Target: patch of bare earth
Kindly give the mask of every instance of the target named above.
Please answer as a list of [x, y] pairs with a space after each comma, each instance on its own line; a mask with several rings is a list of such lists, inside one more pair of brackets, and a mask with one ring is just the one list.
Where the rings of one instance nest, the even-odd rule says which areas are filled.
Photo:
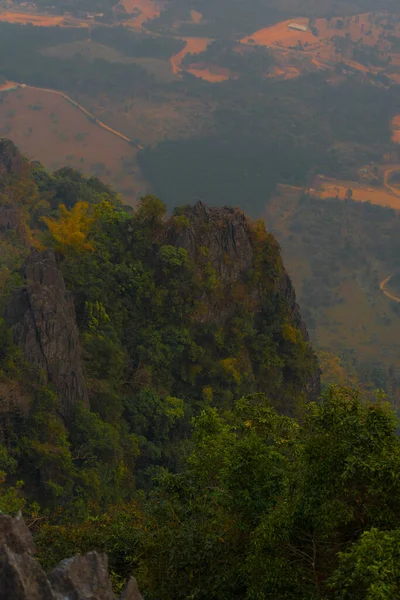
[[329, 198], [333, 198], [337, 197], [342, 200], [350, 196], [353, 200], [361, 202], [369, 202], [374, 205], [389, 207], [400, 211], [400, 195], [397, 196], [384, 187], [375, 187], [364, 185], [355, 181], [346, 181], [317, 177], [313, 188], [309, 190], [311, 195], [322, 200]]
[[[389, 16], [384, 14], [364, 13], [342, 19], [338, 18], [330, 19], [316, 19], [312, 24], [316, 34], [312, 32], [309, 19], [302, 17], [290, 19], [270, 27], [259, 30], [241, 40], [241, 44], [247, 46], [262, 45], [270, 48], [278, 57], [283, 54], [290, 64], [291, 58], [300, 57], [308, 57], [310, 65], [317, 69], [333, 69], [335, 64], [340, 63], [345, 65], [364, 74], [377, 74], [385, 68], [367, 67], [336, 50], [335, 37], [345, 37], [354, 42], [359, 42], [365, 45], [378, 47], [383, 56], [390, 57], [394, 72], [388, 72], [388, 77], [396, 83], [400, 81], [400, 71], [396, 73], [396, 66], [400, 67], [400, 56], [392, 53], [390, 37], [400, 36], [400, 22], [391, 21], [389, 30]], [[293, 28], [293, 23], [305, 28], [305, 31]]]

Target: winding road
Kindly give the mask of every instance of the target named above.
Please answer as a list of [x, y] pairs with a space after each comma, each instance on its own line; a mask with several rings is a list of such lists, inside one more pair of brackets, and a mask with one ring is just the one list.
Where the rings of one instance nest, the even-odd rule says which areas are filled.
[[[97, 125], [103, 129], [122, 139], [128, 143], [133, 142], [130, 138], [126, 136], [122, 133], [110, 127], [100, 120], [92, 113], [85, 108], [79, 103], [73, 99], [63, 92], [52, 89], [32, 86], [26, 84], [22, 84], [14, 82], [7, 82], [6, 85], [13, 86], [20, 88], [38, 90], [44, 92], [49, 93], [60, 96], [77, 108], [82, 112]], [[2, 90], [7, 91], [6, 86]]]
[[396, 167], [391, 167], [387, 169], [384, 173], [384, 186], [391, 194], [397, 196], [395, 197], [400, 197], [400, 190], [390, 185], [389, 180], [392, 173], [399, 172], [400, 168], [400, 165]]
[[380, 283], [380, 289], [383, 293], [385, 296], [394, 301], [400, 303], [400, 298], [392, 294], [386, 290], [386, 287], [388, 283], [389, 283], [393, 276], [393, 274], [391, 274]]

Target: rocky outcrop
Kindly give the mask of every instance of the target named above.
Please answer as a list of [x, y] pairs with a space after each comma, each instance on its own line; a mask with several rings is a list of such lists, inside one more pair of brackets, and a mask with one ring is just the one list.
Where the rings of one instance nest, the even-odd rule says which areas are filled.
[[207, 257], [220, 281], [225, 285], [232, 284], [245, 274], [252, 266], [254, 257], [251, 242], [249, 224], [247, 219], [242, 211], [230, 207], [218, 208], [209, 207], [202, 202], [198, 202], [186, 212], [186, 216], [189, 221], [189, 226], [179, 229], [175, 228], [173, 219], [167, 231], [166, 242], [172, 245], [184, 248], [192, 259], [196, 259], [200, 249], [207, 249]]
[[[273, 307], [273, 319], [279, 312], [279, 304], [285, 303], [288, 321], [300, 331], [304, 340], [309, 343], [309, 336], [306, 325], [301, 315], [292, 283], [282, 263], [279, 246], [274, 238], [265, 232], [258, 232], [240, 209], [228, 207], [212, 208], [199, 201], [195, 206], [186, 208], [183, 214], [184, 220], [174, 217], [169, 221], [165, 238], [165, 243], [185, 249], [192, 260], [199, 265], [207, 263], [208, 272], [215, 273], [215, 279], [218, 283], [218, 292], [205, 293], [201, 300], [203, 308], [198, 318], [200, 323], [210, 322], [221, 327], [234, 315], [239, 303], [245, 301], [254, 314], [254, 327], [264, 331], [269, 324], [264, 321], [265, 306]], [[300, 386], [299, 392], [305, 389], [308, 399], [316, 399], [320, 394], [320, 372], [314, 356], [315, 368], [306, 385]], [[259, 269], [259, 277], [251, 277], [256, 269]]]
[[106, 555], [95, 552], [90, 552], [83, 556], [78, 555], [62, 561], [48, 576], [49, 582], [57, 600], [63, 600], [71, 597], [77, 600], [115, 600], [111, 584], [108, 573], [108, 564]]
[[[35, 546], [30, 533], [20, 515], [13, 519], [9, 516], [0, 515], [0, 598], [6, 600], [116, 600], [109, 577], [107, 556], [101, 553], [91, 552], [83, 556], [78, 555], [62, 561], [47, 577], [34, 556]], [[121, 600], [142, 600], [135, 578], [131, 577], [125, 590], [122, 595]]]
[[[199, 201], [196, 205], [187, 209], [185, 215], [188, 221], [188, 225], [182, 228], [176, 228], [173, 218], [167, 230], [166, 243], [185, 249], [192, 260], [198, 260], [199, 253], [205, 256], [225, 290], [239, 282], [247, 283], [249, 272], [254, 268], [255, 254], [251, 225], [243, 212], [239, 209], [229, 207], [217, 208], [209, 207]], [[282, 295], [285, 299], [292, 322], [301, 332], [305, 340], [309, 340], [306, 324], [301, 316], [294, 289], [289, 276], [282, 266], [282, 271], [277, 285], [274, 292]], [[255, 286], [248, 286], [248, 292], [257, 304], [256, 309], [262, 309], [262, 300], [260, 290]], [[224, 298], [224, 317], [228, 316], [226, 298]], [[216, 314], [210, 317], [215, 318]]]
[[50, 251], [42, 252], [34, 249], [26, 260], [24, 271], [26, 284], [15, 291], [7, 308], [6, 317], [8, 324], [12, 327], [14, 342], [22, 347], [27, 360], [39, 368], [48, 382], [52, 384], [60, 400], [60, 413], [68, 421], [73, 405], [78, 401], [89, 402], [83, 374], [80, 343], [72, 294], [66, 290], [64, 279], [57, 266], [54, 254]]

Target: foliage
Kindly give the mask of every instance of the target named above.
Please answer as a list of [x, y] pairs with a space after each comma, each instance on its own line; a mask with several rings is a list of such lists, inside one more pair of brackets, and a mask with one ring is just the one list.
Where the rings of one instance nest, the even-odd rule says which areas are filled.
[[400, 447], [395, 431], [397, 422], [386, 403], [365, 404], [354, 391], [331, 388], [325, 393], [321, 404], [313, 404], [308, 407], [303, 425], [275, 413], [263, 397], [258, 396], [240, 400], [233, 411], [222, 417], [213, 409], [206, 409], [195, 421], [194, 447], [181, 474], [162, 473], [147, 508], [154, 522], [147, 537], [143, 536], [144, 552], [139, 571], [144, 588], [150, 597], [205, 598], [315, 598], [394, 598], [397, 583], [393, 565], [396, 554], [396, 533], [373, 530], [369, 533], [371, 527], [392, 528], [398, 519]]
[[339, 554], [339, 566], [330, 581], [330, 585], [335, 591], [335, 597], [345, 600], [349, 599], [356, 600], [381, 600], [394, 598], [400, 594], [399, 577], [399, 553], [400, 533], [398, 529], [387, 531], [381, 531], [373, 527], [371, 530], [364, 532], [358, 541], [350, 547], [349, 551]]
[[89, 215], [89, 205], [85, 202], [77, 202], [69, 212], [63, 203], [59, 205], [60, 216], [59, 220], [49, 217], [43, 217], [43, 221], [47, 226], [55, 242], [54, 247], [55, 251], [64, 254], [70, 250], [75, 252], [92, 251], [93, 247], [87, 240], [87, 236], [94, 219]]
[[185, 41], [170, 37], [154, 36], [130, 31], [122, 25], [115, 27], [101, 27], [93, 29], [91, 35], [93, 40], [117, 50], [128, 56], [139, 57], [145, 57], [167, 59], [176, 54], [185, 47]]
[[[302, 600], [358, 597], [374, 599], [397, 593], [394, 568], [400, 500], [400, 441], [396, 434], [398, 423], [381, 393], [372, 403], [352, 389], [329, 387], [317, 403], [306, 404], [309, 386], [316, 374], [315, 356], [305, 337], [290, 280], [286, 277], [278, 244], [262, 223], [243, 220], [251, 250], [251, 266], [232, 284], [219, 276], [213, 223], [206, 223], [195, 232], [192, 214], [187, 206], [168, 219], [165, 206], [156, 196], [144, 196], [133, 213], [124, 208], [112, 190], [67, 168], [50, 175], [38, 164], [23, 171], [23, 189], [33, 185], [35, 201], [23, 210], [26, 223], [58, 253], [58, 264], [75, 302], [91, 408], [79, 402], [74, 406], [68, 428], [60, 417], [59, 399], [37, 371], [23, 359], [5, 322], [0, 320], [0, 383], [29, 392], [26, 414], [0, 414], [6, 433], [0, 444], [0, 509], [14, 512], [22, 507], [32, 518], [41, 555], [49, 568], [63, 556], [95, 547], [109, 552], [114, 583], [118, 589], [134, 568], [148, 600], [214, 598], [218, 600], [284, 598]], [[196, 233], [196, 244], [180, 247], [179, 241], [188, 234]], [[229, 270], [231, 260], [222, 243], [223, 268]], [[224, 240], [223, 219], [214, 224]]]

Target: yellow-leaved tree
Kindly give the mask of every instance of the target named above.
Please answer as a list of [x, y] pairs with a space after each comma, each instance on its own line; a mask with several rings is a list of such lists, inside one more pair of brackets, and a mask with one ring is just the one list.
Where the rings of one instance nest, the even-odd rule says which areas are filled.
[[90, 228], [94, 221], [88, 202], [77, 202], [69, 211], [64, 204], [59, 205], [60, 215], [58, 219], [51, 217], [43, 217], [42, 219], [46, 224], [52, 236], [54, 243], [54, 251], [64, 254], [71, 250], [76, 252], [89, 251], [93, 251], [93, 246], [87, 239]]

